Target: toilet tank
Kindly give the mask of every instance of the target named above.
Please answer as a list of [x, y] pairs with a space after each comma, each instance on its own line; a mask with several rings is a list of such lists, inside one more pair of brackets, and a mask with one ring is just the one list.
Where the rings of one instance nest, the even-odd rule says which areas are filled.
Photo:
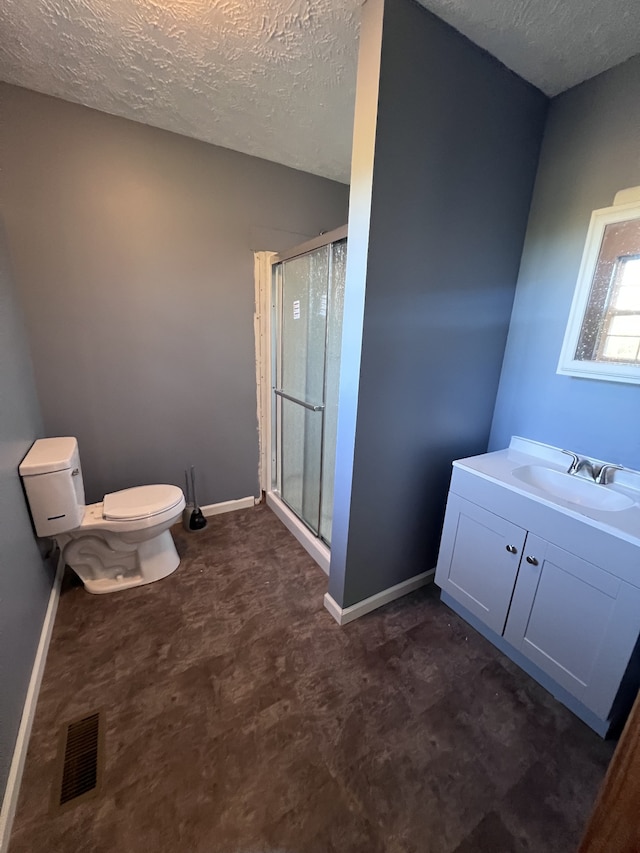
[[42, 537], [52, 536], [74, 529], [81, 524], [84, 513], [85, 496], [77, 442], [74, 437], [62, 437], [36, 440], [19, 467], [37, 534]]

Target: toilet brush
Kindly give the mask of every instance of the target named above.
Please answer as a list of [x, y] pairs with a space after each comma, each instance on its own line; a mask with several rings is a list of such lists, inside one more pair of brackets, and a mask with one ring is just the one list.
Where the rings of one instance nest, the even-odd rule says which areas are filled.
[[202, 529], [207, 525], [207, 520], [198, 505], [195, 486], [195, 471], [194, 466], [191, 466], [191, 484], [193, 503], [193, 508], [189, 522], [189, 529], [193, 531]]
[[190, 531], [190, 522], [194, 507], [193, 501], [191, 500], [190, 491], [189, 475], [187, 470], [185, 468], [185, 506], [182, 515], [182, 522], [184, 530]]

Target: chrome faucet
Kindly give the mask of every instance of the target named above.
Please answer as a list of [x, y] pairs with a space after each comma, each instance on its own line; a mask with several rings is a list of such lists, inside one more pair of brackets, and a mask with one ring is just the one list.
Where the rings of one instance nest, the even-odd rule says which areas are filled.
[[623, 466], [611, 464], [603, 464], [600, 468], [597, 474], [594, 479], [597, 484], [607, 485], [608, 477], [608, 472], [616, 470], [624, 470]]
[[576, 473], [579, 469], [580, 463], [580, 457], [575, 453], [571, 451], [565, 450], [561, 450], [562, 453], [572, 457], [572, 460], [567, 471], [568, 474], [572, 474]]
[[599, 475], [599, 469], [589, 459], [585, 458], [580, 458], [577, 465], [572, 473], [576, 474], [583, 469], [587, 470], [592, 479], [596, 482]]
[[567, 470], [567, 474], [574, 475], [585, 469], [595, 482], [601, 482], [597, 479], [601, 473], [601, 469], [589, 459], [585, 457], [581, 457], [572, 451], [562, 450], [563, 453], [571, 457], [572, 460]]
[[572, 475], [576, 474], [582, 470], [587, 470], [594, 482], [600, 485], [606, 485], [608, 481], [609, 471], [624, 470], [623, 466], [605, 463], [600, 465], [585, 457], [581, 457], [577, 454], [571, 451], [565, 450], [561, 450], [562, 453], [571, 457], [571, 462], [566, 472]]

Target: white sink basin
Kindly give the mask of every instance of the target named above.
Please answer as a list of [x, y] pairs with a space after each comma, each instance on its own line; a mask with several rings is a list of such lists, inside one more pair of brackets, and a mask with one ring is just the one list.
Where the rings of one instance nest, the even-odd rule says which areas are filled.
[[555, 497], [582, 507], [605, 511], [619, 511], [632, 507], [635, 502], [629, 497], [606, 486], [593, 483], [579, 477], [548, 468], [542, 465], [526, 465], [513, 470], [513, 475], [521, 481]]

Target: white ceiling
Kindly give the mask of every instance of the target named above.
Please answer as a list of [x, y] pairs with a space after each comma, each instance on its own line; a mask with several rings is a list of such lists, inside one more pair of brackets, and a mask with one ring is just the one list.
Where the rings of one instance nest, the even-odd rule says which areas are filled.
[[[105, 111], [345, 182], [349, 181], [349, 172], [360, 0], [80, 0], [2, 0], [0, 7], [0, 79]], [[427, 7], [548, 94], [554, 95], [628, 58], [640, 50], [640, 21], [635, 0], [420, 0]]]

